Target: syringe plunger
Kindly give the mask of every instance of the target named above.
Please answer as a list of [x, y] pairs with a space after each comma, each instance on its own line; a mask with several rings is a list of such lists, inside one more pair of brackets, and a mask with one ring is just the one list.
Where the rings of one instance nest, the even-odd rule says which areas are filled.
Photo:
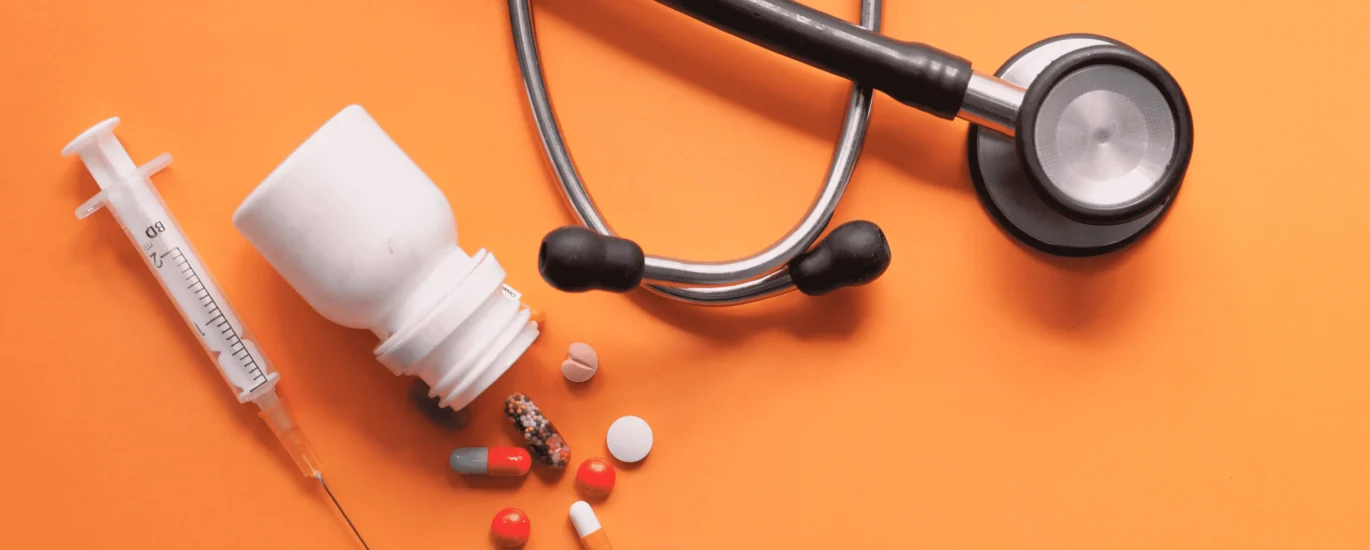
[[74, 139], [61, 152], [65, 157], [77, 153], [101, 189], [107, 189], [135, 172], [137, 168], [119, 140], [114, 136], [113, 131], [121, 121], [118, 117], [113, 117], [93, 126]]

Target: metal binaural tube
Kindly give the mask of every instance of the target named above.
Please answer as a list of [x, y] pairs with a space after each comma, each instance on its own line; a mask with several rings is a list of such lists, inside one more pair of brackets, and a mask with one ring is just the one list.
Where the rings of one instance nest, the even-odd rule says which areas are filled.
[[966, 94], [957, 118], [988, 128], [1011, 137], [1015, 135], [1017, 120], [1027, 89], [993, 76], [974, 71], [970, 79]]
[[[827, 180], [807, 213], [789, 233], [766, 249], [752, 256], [729, 262], [693, 262], [655, 256], [646, 256], [644, 280], [675, 286], [682, 284], [709, 285], [731, 284], [752, 281], [785, 265], [790, 259], [806, 250], [816, 241], [828, 224], [847, 185], [859, 156], [866, 129], [865, 116], [855, 121], [850, 113], [870, 112], [872, 94], [854, 92], [848, 104], [849, 117], [843, 126], [841, 136], [827, 175]], [[719, 294], [710, 293], [716, 299]]]
[[648, 285], [650, 289], [657, 294], [696, 305], [715, 306], [740, 305], [787, 293], [796, 289], [788, 271], [784, 269], [780, 269], [753, 280], [735, 284], [716, 286], [690, 286], [686, 287], [659, 285]]
[[[823, 187], [808, 211], [789, 233], [766, 249], [749, 257], [723, 262], [695, 262], [655, 256], [645, 257], [645, 286], [655, 293], [680, 301], [702, 305], [732, 305], [745, 303], [794, 290], [794, 285], [784, 267], [792, 258], [808, 249], [826, 228], [855, 168], [864, 140], [872, 102], [872, 90], [862, 85], [853, 85], [839, 138]], [[562, 135], [548, 96], [528, 0], [509, 0], [511, 22], [520, 69], [535, 120], [544, 148], [570, 207], [580, 222], [601, 235], [614, 236], [614, 232], [597, 208], [579, 175]], [[881, 0], [862, 0], [861, 25], [868, 30], [879, 29]]]

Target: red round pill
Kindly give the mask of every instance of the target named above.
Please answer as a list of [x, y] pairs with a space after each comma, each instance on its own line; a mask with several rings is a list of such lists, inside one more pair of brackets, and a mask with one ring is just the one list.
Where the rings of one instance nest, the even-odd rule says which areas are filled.
[[592, 497], [601, 497], [609, 494], [613, 489], [616, 479], [615, 467], [608, 461], [602, 458], [589, 458], [582, 463], [576, 474], [577, 484], [586, 495]]
[[528, 540], [530, 533], [530, 521], [524, 512], [516, 508], [507, 508], [500, 511], [495, 517], [491, 526], [492, 536], [497, 544], [504, 548], [516, 548], [525, 544]]

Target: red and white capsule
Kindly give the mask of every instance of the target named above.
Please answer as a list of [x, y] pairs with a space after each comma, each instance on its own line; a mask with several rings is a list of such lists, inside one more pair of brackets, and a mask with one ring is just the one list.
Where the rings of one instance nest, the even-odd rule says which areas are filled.
[[570, 508], [570, 518], [585, 550], [614, 550], [594, 511], [586, 501], [576, 501]]
[[449, 466], [459, 474], [499, 476], [523, 476], [529, 472], [531, 465], [531, 457], [526, 449], [511, 447], [496, 447], [494, 448], [459, 448], [453, 451], [449, 457]]

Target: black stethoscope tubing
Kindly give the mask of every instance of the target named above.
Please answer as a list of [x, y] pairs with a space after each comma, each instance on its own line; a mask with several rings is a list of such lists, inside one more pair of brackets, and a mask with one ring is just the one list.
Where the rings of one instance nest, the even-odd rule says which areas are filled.
[[658, 2], [740, 38], [847, 79], [869, 86], [890, 96], [900, 102], [944, 119], [954, 119], [961, 110], [973, 72], [968, 60], [924, 44], [899, 41], [859, 27], [839, 18], [799, 3], [780, 0], [657, 0]]
[[[665, 5], [740, 38], [882, 92], [900, 102], [943, 119], [961, 118], [1014, 138], [1028, 180], [1048, 205], [1060, 214], [1083, 224], [1116, 225], [1133, 221], [1157, 210], [1178, 190], [1192, 155], [1193, 122], [1187, 101], [1177, 82], [1161, 65], [1132, 48], [1111, 41], [1069, 52], [1052, 61], [1026, 89], [992, 75], [976, 72], [968, 60], [925, 44], [900, 41], [860, 27], [824, 12], [789, 0], [656, 0]], [[1125, 202], [1105, 205], [1083, 203], [1061, 191], [1042, 168], [1036, 121], [1048, 96], [1055, 92], [1061, 79], [1096, 64], [1123, 68], [1147, 79], [1167, 101], [1176, 135], [1172, 159], [1149, 189]]]

